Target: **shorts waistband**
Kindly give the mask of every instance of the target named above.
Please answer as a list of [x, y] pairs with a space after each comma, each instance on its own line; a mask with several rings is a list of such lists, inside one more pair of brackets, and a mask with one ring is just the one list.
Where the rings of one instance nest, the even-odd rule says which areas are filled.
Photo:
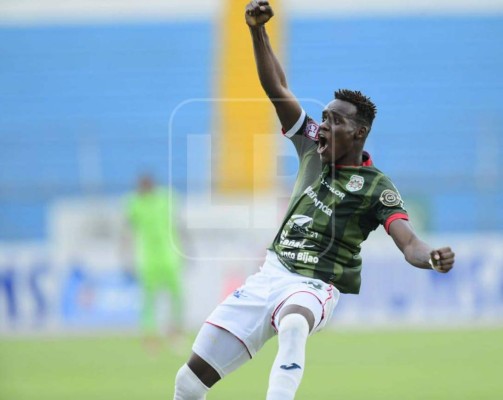
[[266, 258], [265, 260], [267, 265], [269, 265], [275, 268], [280, 270], [289, 272], [291, 273], [279, 260], [277, 254], [273, 251], [268, 249], [266, 252]]

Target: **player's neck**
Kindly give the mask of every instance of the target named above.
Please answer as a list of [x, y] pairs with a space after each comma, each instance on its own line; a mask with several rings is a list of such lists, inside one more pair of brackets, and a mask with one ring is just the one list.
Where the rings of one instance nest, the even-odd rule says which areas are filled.
[[335, 161], [332, 165], [332, 167], [336, 167], [353, 166], [361, 166], [363, 163], [363, 157], [362, 152], [360, 152], [356, 154], [348, 154]]

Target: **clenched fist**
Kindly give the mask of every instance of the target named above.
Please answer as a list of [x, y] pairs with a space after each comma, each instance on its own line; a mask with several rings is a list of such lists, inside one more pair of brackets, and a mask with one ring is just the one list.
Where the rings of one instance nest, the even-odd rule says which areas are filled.
[[275, 15], [268, 1], [258, 0], [254, 0], [249, 3], [246, 7], [245, 12], [245, 19], [247, 24], [251, 27], [255, 27], [263, 25], [271, 19]]
[[453, 251], [452, 251], [450, 247], [445, 247], [431, 251], [430, 256], [430, 264], [433, 269], [438, 272], [445, 273], [449, 272], [452, 268], [454, 263], [455, 255]]

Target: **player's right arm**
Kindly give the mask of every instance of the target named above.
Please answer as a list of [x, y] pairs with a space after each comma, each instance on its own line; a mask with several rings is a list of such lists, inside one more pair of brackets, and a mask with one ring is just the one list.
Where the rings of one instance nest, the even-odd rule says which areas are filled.
[[255, 0], [246, 5], [245, 19], [250, 29], [254, 50], [254, 54], [259, 78], [263, 89], [273, 104], [284, 131], [289, 131], [299, 120], [302, 113], [302, 109], [298, 101], [288, 88], [284, 71], [272, 49], [265, 27], [265, 25], [274, 14], [272, 9], [268, 1]]
[[415, 267], [423, 269], [432, 269], [441, 273], [448, 273], [453, 267], [455, 259], [455, 254], [450, 247], [433, 248], [420, 239], [419, 239], [414, 230], [408, 221], [401, 219], [397, 219], [391, 223], [389, 229], [389, 233], [397, 246], [403, 253], [407, 262]]

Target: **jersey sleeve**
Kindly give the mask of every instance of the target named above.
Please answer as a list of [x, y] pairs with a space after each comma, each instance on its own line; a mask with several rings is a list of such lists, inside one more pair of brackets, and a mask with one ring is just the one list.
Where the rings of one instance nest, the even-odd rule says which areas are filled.
[[300, 135], [305, 137], [313, 141], [318, 141], [318, 133], [319, 127], [318, 123], [306, 114], [305, 110], [302, 109], [301, 115], [295, 124], [287, 131], [283, 130], [283, 135], [289, 138], [292, 138], [296, 135]]
[[306, 113], [302, 108], [301, 115], [295, 124], [287, 131], [283, 130], [283, 135], [290, 139], [296, 150], [299, 160], [299, 166], [295, 184], [291, 198], [291, 203], [295, 202], [307, 187], [314, 182], [321, 172], [322, 166], [320, 156], [317, 154], [319, 125], [311, 118]]
[[319, 126], [317, 122], [306, 114], [305, 110], [302, 109], [301, 115], [297, 121], [288, 131], [282, 130], [283, 135], [291, 140], [296, 148], [299, 157], [301, 157], [310, 150], [314, 150], [317, 146]]
[[392, 222], [397, 219], [409, 220], [408, 214], [404, 207], [404, 203], [396, 187], [387, 177], [383, 176], [375, 189], [373, 196], [373, 202], [375, 214], [377, 219], [384, 227], [387, 233], [389, 233], [389, 227]]

